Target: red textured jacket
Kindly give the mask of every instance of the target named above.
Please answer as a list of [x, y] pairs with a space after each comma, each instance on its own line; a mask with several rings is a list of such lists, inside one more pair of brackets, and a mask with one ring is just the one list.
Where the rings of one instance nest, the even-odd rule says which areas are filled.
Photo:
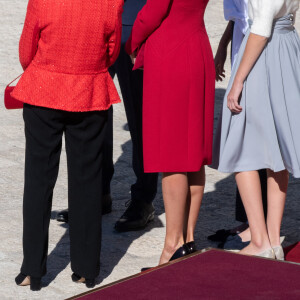
[[109, 108], [111, 104], [120, 102], [119, 95], [107, 70], [116, 60], [120, 50], [121, 34], [121, 20], [123, 0], [29, 0], [23, 32], [20, 41], [20, 61], [25, 71], [12, 94], [17, 99], [33, 105], [69, 111], [82, 111], [105, 110]]

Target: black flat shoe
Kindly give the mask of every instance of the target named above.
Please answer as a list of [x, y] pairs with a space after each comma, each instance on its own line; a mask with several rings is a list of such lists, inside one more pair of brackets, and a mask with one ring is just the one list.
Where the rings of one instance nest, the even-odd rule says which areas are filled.
[[20, 273], [15, 279], [16, 284], [19, 286], [26, 286], [30, 285], [30, 289], [33, 291], [37, 291], [41, 290], [41, 278], [36, 277], [28, 276], [22, 273]]
[[189, 248], [185, 243], [183, 246], [176, 250], [176, 251], [173, 255], [169, 261], [171, 261], [175, 260], [179, 258], [181, 258], [189, 254], [190, 254], [190, 252]]
[[93, 279], [86, 279], [75, 273], [73, 273], [71, 277], [73, 282], [80, 283], [85, 283], [85, 284], [87, 288], [91, 288], [95, 287], [95, 278]]
[[189, 252], [192, 253], [196, 252], [197, 251], [195, 242], [193, 241], [186, 243], [186, 245], [189, 249]]

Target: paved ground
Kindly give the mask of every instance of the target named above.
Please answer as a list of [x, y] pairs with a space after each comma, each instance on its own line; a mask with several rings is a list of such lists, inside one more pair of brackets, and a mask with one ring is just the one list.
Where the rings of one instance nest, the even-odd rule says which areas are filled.
[[[31, 293], [28, 288], [17, 287], [14, 283], [14, 276], [18, 274], [22, 258], [21, 238], [22, 224], [22, 203], [24, 148], [23, 124], [21, 111], [6, 111], [0, 102], [0, 246], [0, 299], [62, 299], [86, 291], [85, 286], [73, 284], [70, 279], [71, 272], [69, 262], [69, 239], [67, 226], [57, 223], [54, 219], [57, 212], [67, 206], [67, 185], [65, 151], [63, 152], [59, 177], [55, 190], [53, 205], [53, 218], [51, 222], [49, 248], [48, 273], [42, 281], [46, 287], [40, 293]], [[165, 219], [162, 200], [160, 191], [155, 201], [156, 213], [155, 221], [144, 231], [129, 233], [118, 234], [113, 231], [113, 224], [123, 212], [125, 203], [130, 197], [129, 192], [130, 186], [134, 181], [134, 175], [131, 168], [131, 146], [129, 133], [126, 129], [126, 120], [122, 103], [114, 107], [114, 146], [115, 174], [112, 184], [113, 201], [113, 213], [103, 218], [103, 243], [101, 273], [98, 282], [103, 285], [122, 278], [139, 272], [141, 267], [156, 265], [163, 245]], [[234, 216], [234, 196], [235, 190], [233, 177], [207, 169], [207, 183], [204, 201], [196, 233], [196, 240], [200, 248], [215, 246], [207, 241], [206, 236], [223, 227], [229, 228], [235, 225]], [[0, 0], [1, 7], [0, 16], [1, 23], [0, 32], [1, 41], [0, 50], [0, 92], [2, 100], [5, 85], [16, 76], [22, 72], [18, 60], [18, 41], [22, 28], [27, 1], [22, 0]], [[282, 233], [287, 236], [285, 244], [289, 244], [300, 240], [300, 203], [299, 195], [300, 181], [292, 179], [290, 186]], [[211, 0], [207, 11], [206, 18], [207, 27], [214, 52], [226, 24], [223, 20], [222, 9], [222, 1]], [[216, 111], [219, 111], [227, 81], [222, 84], [217, 84]], [[300, 29], [299, 21], [296, 28]]]

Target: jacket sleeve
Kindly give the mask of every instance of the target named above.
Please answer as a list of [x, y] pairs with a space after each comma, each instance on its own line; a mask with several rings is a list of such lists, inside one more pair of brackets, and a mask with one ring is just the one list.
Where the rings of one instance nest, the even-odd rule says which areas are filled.
[[253, 24], [251, 27], [251, 33], [252, 33], [266, 37], [270, 37], [272, 32], [273, 22], [276, 16], [280, 11], [284, 4], [285, 0], [257, 0], [253, 3], [255, 3], [255, 7], [253, 7]]
[[161, 24], [168, 14], [171, 4], [174, 0], [147, 0], [146, 4], [139, 13], [133, 27], [131, 35], [128, 41], [127, 41], [125, 49], [128, 54], [131, 54], [143, 44], [146, 40]]
[[25, 21], [19, 45], [19, 56], [20, 62], [24, 70], [27, 68], [33, 59], [37, 51], [39, 38], [40, 38], [39, 19], [39, 14], [37, 0], [29, 0]]
[[111, 5], [110, 10], [109, 8], [110, 14], [108, 20], [110, 23], [112, 19], [113, 20], [114, 20], [112, 25], [111, 32], [109, 36], [108, 44], [109, 64], [109, 66], [113, 65], [119, 55], [121, 43], [122, 23], [122, 16], [124, 0], [113, 0], [114, 5]]

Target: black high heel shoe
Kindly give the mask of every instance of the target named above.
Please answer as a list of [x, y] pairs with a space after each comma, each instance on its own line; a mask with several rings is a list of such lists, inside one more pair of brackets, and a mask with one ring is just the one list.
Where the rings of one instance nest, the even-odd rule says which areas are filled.
[[[188, 246], [188, 244], [184, 244], [183, 246], [176, 250], [169, 261], [169, 262], [174, 260], [185, 256], [193, 252], [190, 252], [190, 249], [193, 249], [192, 247], [193, 245]], [[141, 272], [144, 272], [150, 269], [152, 269], [152, 267], [147, 267], [149, 268], [143, 268], [142, 267]], [[195, 249], [195, 245], [194, 244], [194, 250]], [[191, 243], [193, 243], [192, 241]]]
[[186, 245], [189, 249], [190, 254], [196, 252], [197, 250], [196, 245], [194, 241], [192, 241], [187, 243], [186, 244]]
[[91, 279], [84, 278], [80, 276], [75, 273], [73, 273], [71, 277], [73, 282], [80, 283], [85, 283], [85, 284], [87, 288], [91, 288], [95, 287], [96, 283], [95, 282], [95, 278]]
[[173, 255], [169, 261], [171, 261], [175, 260], [179, 258], [181, 258], [191, 253], [190, 250], [190, 249], [187, 244], [184, 244], [183, 246], [176, 250], [176, 251]]
[[41, 279], [40, 277], [36, 277], [28, 276], [22, 273], [20, 273], [15, 279], [16, 284], [19, 286], [26, 286], [30, 285], [30, 289], [33, 291], [37, 291], [41, 290]]

